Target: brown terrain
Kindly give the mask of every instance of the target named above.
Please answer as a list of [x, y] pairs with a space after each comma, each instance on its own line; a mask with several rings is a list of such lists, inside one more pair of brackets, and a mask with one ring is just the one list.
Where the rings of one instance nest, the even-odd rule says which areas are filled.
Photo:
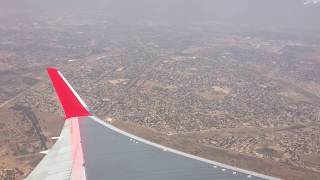
[[[27, 176], [43, 156], [40, 152], [51, 147], [54, 142], [51, 138], [58, 135], [63, 124], [63, 114], [45, 71], [47, 66], [57, 66], [96, 115], [116, 126], [155, 142], [189, 153], [242, 168], [290, 180], [303, 179], [316, 179], [320, 177], [320, 48], [319, 39], [301, 35], [292, 34], [288, 37], [274, 30], [263, 30], [244, 26], [235, 29], [230, 25], [206, 23], [185, 27], [162, 24], [139, 23], [128, 26], [115, 22], [105, 17], [94, 19], [83, 19], [66, 15], [65, 18], [43, 17], [37, 20], [16, 18], [14, 23], [8, 20], [0, 25], [0, 164], [0, 179], [14, 177], [19, 180]], [[249, 36], [248, 31], [254, 34]]]

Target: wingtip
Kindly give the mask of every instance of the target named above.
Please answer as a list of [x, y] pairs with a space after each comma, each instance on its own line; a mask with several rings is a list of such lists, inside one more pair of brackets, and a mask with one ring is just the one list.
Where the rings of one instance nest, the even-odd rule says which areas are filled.
[[47, 67], [47, 71], [58, 71], [58, 68], [56, 67]]
[[66, 119], [73, 117], [88, 116], [92, 115], [91, 114], [87, 108], [85, 104], [79, 96], [73, 89], [58, 70], [57, 68], [53, 67], [49, 67], [48, 66], [47, 71], [57, 95], [64, 110]]

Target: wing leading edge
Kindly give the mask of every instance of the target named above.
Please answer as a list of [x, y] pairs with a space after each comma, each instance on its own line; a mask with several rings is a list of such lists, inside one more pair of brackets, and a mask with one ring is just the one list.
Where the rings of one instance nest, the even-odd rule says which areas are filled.
[[176, 180], [193, 180], [198, 179], [205, 180], [220, 179], [227, 180], [250, 179], [277, 179], [277, 178], [241, 169], [185, 153], [157, 144], [123, 131], [91, 115], [88, 109], [84, 103], [58, 70], [54, 68], [48, 68], [48, 73], [50, 77], [66, 115], [66, 120], [59, 139], [53, 147], [27, 178], [31, 180], [36, 179], [76, 179], [103, 180], [107, 179], [116, 180]]

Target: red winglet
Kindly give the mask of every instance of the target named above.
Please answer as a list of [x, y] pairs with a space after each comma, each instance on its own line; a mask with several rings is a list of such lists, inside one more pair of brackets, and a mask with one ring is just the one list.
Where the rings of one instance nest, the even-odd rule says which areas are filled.
[[65, 113], [65, 118], [67, 119], [73, 117], [88, 116], [92, 116], [86, 107], [86, 106], [78, 95], [69, 84], [58, 70], [59, 69], [53, 68], [47, 68], [47, 71], [51, 80], [58, 97], [63, 108]]

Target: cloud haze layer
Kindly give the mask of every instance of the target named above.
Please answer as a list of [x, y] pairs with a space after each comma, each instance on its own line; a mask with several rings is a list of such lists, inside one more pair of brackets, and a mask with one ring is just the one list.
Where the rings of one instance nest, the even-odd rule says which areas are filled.
[[85, 12], [89, 16], [102, 15], [115, 18], [123, 22], [138, 21], [152, 21], [170, 23], [190, 23], [206, 21], [218, 21], [231, 23], [248, 24], [255, 24], [273, 26], [304, 27], [310, 29], [320, 29], [320, 23], [316, 21], [320, 16], [320, 4], [315, 1], [293, 0], [22, 0], [2, 0], [1, 14], [3, 17], [7, 15], [18, 14], [22, 15], [27, 12], [35, 16], [39, 14], [44, 13], [55, 15], [61, 15], [67, 13], [75, 15]]

